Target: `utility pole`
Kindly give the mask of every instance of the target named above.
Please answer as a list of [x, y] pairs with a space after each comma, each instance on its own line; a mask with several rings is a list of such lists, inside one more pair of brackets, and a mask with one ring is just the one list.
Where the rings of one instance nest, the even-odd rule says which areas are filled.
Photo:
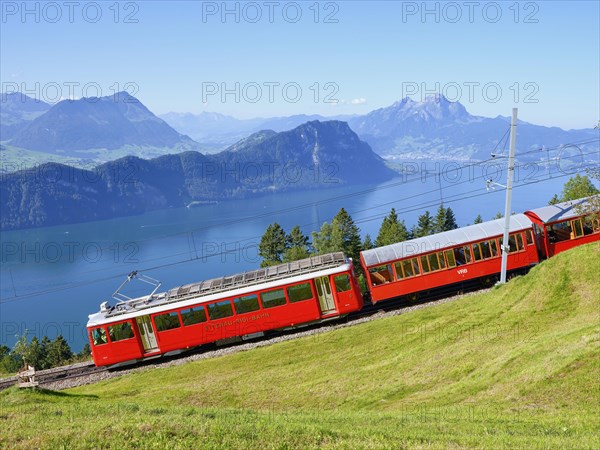
[[516, 137], [517, 117], [518, 108], [512, 108], [512, 114], [509, 156], [506, 191], [504, 232], [502, 244], [502, 258], [500, 284], [506, 283], [507, 262], [509, 249], [509, 240], [510, 218], [511, 208], [512, 188], [514, 173]]

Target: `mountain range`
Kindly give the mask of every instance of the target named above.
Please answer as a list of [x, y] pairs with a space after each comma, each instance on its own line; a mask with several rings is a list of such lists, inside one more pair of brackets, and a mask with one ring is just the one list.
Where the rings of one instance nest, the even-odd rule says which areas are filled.
[[29, 124], [33, 120], [48, 111], [52, 106], [40, 100], [34, 99], [24, 94], [17, 92], [12, 93], [4, 93], [0, 94], [0, 141], [5, 141], [14, 137], [18, 132]]
[[193, 151], [167, 155], [148, 160], [130, 156], [103, 164], [90, 171], [53, 163], [49, 163], [37, 168], [5, 174], [0, 180], [0, 229], [4, 230], [54, 225], [104, 219], [170, 207], [188, 206], [194, 202], [239, 198], [300, 189], [320, 189], [359, 182], [372, 183], [384, 181], [397, 175], [349, 127], [347, 123], [338, 121], [311, 121], [289, 131], [277, 133], [270, 131], [260, 132], [216, 155], [206, 155]]

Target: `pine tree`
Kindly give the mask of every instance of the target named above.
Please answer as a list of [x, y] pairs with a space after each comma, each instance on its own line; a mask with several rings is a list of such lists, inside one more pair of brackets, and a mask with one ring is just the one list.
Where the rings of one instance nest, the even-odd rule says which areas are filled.
[[323, 224], [318, 232], [312, 232], [313, 240], [313, 246], [315, 250], [316, 254], [320, 255], [334, 251], [332, 243], [332, 229], [329, 223], [325, 222]]
[[474, 224], [478, 224], [483, 223], [483, 219], [481, 215], [479, 214], [475, 217]]
[[287, 247], [283, 255], [283, 261], [288, 262], [310, 257], [309, 244], [309, 237], [303, 234], [298, 225], [296, 225], [286, 237], [286, 245]]
[[447, 231], [452, 230], [458, 228], [458, 227], [454, 213], [451, 209], [452, 208], [447, 208], [446, 211], [446, 218], [445, 220], [444, 231]]
[[438, 210], [433, 222], [433, 233], [439, 233], [443, 231], [445, 231], [446, 217], [446, 208], [444, 208], [443, 203], [442, 203], [438, 209]]
[[366, 234], [362, 244], [362, 248], [363, 250], [367, 250], [371, 249], [375, 247], [373, 242], [372, 241], [370, 234]]
[[47, 359], [50, 367], [55, 367], [63, 365], [67, 363], [73, 356], [73, 354], [69, 345], [62, 335], [58, 335], [51, 343], [48, 348], [48, 357]]
[[261, 239], [259, 246], [259, 255], [264, 259], [261, 263], [261, 267], [265, 267], [281, 263], [283, 254], [286, 249], [286, 234], [282, 227], [278, 223], [270, 224]]
[[378, 235], [375, 242], [375, 246], [379, 247], [382, 246], [404, 241], [408, 239], [408, 231], [405, 225], [404, 221], [399, 221], [395, 209], [392, 208], [388, 216], [385, 217], [380, 228]]
[[340, 247], [338, 251], [342, 251], [356, 262], [358, 262], [361, 249], [360, 229], [355, 224], [351, 217], [344, 208], [341, 208], [332, 221], [332, 242], [335, 247]]
[[51, 340], [45, 335], [40, 342], [40, 349], [41, 359], [39, 363], [39, 367], [35, 368], [41, 370], [46, 369], [53, 367], [49, 352], [51, 345]]
[[429, 211], [426, 211], [423, 215], [419, 216], [417, 226], [413, 228], [413, 234], [415, 238], [431, 235], [434, 229], [434, 221]]

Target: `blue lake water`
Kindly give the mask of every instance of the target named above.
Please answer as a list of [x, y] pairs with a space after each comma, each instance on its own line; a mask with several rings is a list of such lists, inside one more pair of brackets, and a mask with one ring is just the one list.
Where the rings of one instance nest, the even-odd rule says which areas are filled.
[[[267, 226], [276, 220], [288, 231], [297, 223], [307, 235], [332, 218], [341, 207], [345, 207], [360, 228], [363, 236], [368, 232], [375, 238], [383, 216], [394, 206], [410, 228], [427, 208], [434, 214], [442, 199], [455, 213], [459, 225], [471, 224], [478, 213], [486, 220], [504, 209], [504, 189], [487, 192], [480, 167], [439, 177], [423, 173], [405, 178], [398, 178], [383, 184], [347, 187], [337, 186], [328, 189], [274, 194], [250, 199], [221, 202], [213, 205], [162, 210], [135, 216], [96, 222], [1, 233], [2, 253], [0, 283], [0, 344], [14, 346], [15, 336], [28, 330], [31, 335], [55, 337], [60, 332], [76, 351], [86, 342], [85, 327], [88, 314], [97, 311], [100, 303], [107, 300], [114, 304], [111, 295], [131, 270], [138, 270], [162, 281], [161, 290], [204, 279], [238, 272], [258, 267], [257, 245]], [[564, 176], [532, 184], [526, 173], [515, 182], [512, 210], [518, 212], [545, 205], [554, 193], [559, 193], [568, 178]], [[140, 296], [149, 292], [147, 287], [132, 289], [128, 294]], [[504, 174], [498, 173], [495, 179], [504, 184]]]

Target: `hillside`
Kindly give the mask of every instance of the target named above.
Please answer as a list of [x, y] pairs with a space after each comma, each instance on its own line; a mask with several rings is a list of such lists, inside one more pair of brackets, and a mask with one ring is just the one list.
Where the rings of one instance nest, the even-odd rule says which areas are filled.
[[396, 316], [301, 339], [165, 369], [156, 369], [58, 393], [25, 393], [12, 389], [0, 393], [2, 427], [0, 446], [53, 448], [59, 445], [81, 447], [154, 447], [353, 448], [599, 448], [599, 361], [600, 251], [597, 243], [564, 253], [490, 292]]

